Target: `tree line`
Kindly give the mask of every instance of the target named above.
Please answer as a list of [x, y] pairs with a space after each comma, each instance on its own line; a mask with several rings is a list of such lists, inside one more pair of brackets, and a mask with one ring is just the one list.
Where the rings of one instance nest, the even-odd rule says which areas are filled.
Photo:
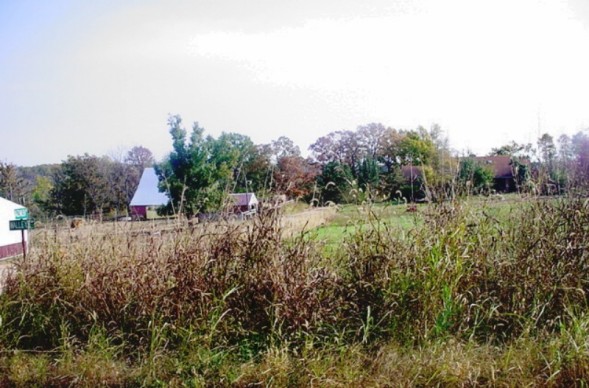
[[86, 154], [69, 157], [60, 164], [41, 165], [32, 167], [19, 167], [10, 163], [0, 162], [0, 196], [28, 207], [30, 212], [36, 217], [47, 217], [59, 215], [94, 216], [100, 218], [106, 213], [125, 214], [129, 203], [135, 191], [144, 168], [152, 165], [155, 161], [150, 150], [141, 146], [135, 146], [123, 155], [99, 156]]
[[[494, 170], [469, 153], [458, 155], [450, 150], [447, 139], [438, 125], [407, 130], [400, 130], [377, 123], [362, 125], [353, 130], [334, 131], [317, 139], [309, 148], [309, 156], [305, 157], [291, 139], [283, 136], [267, 144], [255, 144], [248, 136], [237, 133], [224, 132], [216, 138], [210, 135], [196, 122], [187, 130], [180, 115], [172, 115], [167, 122], [173, 150], [157, 164], [150, 150], [141, 146], [134, 147], [124, 154], [113, 156], [78, 155], [70, 156], [60, 164], [29, 167], [19, 167], [7, 162], [0, 162], [0, 196], [25, 205], [37, 216], [74, 215], [125, 215], [144, 168], [154, 165], [160, 181], [159, 189], [172, 199], [165, 210], [169, 213], [183, 213], [190, 216], [200, 213], [217, 211], [222, 207], [227, 194], [234, 192], [255, 192], [258, 196], [269, 198], [277, 194], [319, 205], [367, 201], [416, 200], [440, 200], [464, 194], [489, 193], [493, 190]], [[586, 131], [580, 131], [573, 136], [561, 135], [556, 142], [550, 134], [543, 134], [534, 145], [512, 142], [493, 149], [488, 156], [506, 156], [510, 159], [518, 191], [542, 194], [554, 194], [584, 188], [589, 180], [589, 137]]]

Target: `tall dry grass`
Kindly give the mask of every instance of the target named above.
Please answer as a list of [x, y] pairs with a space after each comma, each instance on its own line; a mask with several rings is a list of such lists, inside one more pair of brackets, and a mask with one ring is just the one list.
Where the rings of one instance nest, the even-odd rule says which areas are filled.
[[[17, 263], [16, 270], [8, 277], [0, 301], [0, 338], [3, 349], [29, 355], [0, 359], [0, 366], [11, 372], [8, 382], [22, 381], [18, 365], [36, 364], [39, 376], [66, 376], [64, 382], [105, 382], [150, 385], [165, 381], [179, 384], [248, 385], [335, 385], [340, 384], [385, 385], [391, 380], [403, 385], [492, 385], [513, 380], [525, 384], [558, 384], [585, 381], [589, 364], [589, 322], [587, 318], [589, 205], [582, 197], [527, 201], [499, 216], [491, 207], [452, 201], [426, 208], [423, 225], [408, 231], [380, 218], [377, 209], [368, 207], [361, 223], [329, 258], [308, 232], [286, 233], [280, 215], [266, 212], [248, 223], [220, 223], [195, 226], [185, 225], [142, 233], [134, 231], [61, 237], [50, 231], [40, 235], [32, 255]], [[120, 374], [105, 375], [91, 365], [109, 365]]]

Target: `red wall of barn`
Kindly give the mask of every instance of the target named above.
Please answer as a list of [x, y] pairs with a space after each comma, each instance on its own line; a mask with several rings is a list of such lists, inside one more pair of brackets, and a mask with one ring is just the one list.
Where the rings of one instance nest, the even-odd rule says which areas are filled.
[[131, 212], [132, 216], [135, 216], [145, 218], [147, 213], [147, 206], [131, 206]]
[[0, 246], [0, 259], [3, 258], [14, 256], [21, 254], [22, 254], [22, 244], [20, 241], [19, 243], [11, 244], [3, 246]]

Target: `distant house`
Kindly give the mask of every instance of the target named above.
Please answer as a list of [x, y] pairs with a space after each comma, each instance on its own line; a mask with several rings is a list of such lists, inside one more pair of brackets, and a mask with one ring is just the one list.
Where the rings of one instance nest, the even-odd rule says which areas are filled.
[[130, 203], [130, 208], [132, 217], [146, 220], [151, 219], [158, 218], [157, 211], [158, 208], [167, 204], [168, 203], [168, 199], [167, 195], [159, 191], [158, 186], [159, 181], [154, 168], [145, 168], [136, 191]]
[[414, 201], [421, 202], [428, 199], [428, 194], [426, 186], [425, 188], [424, 170], [421, 166], [409, 165], [405, 165], [401, 167], [401, 172], [405, 185], [401, 189], [403, 196], [409, 199], [409, 201]]
[[[9, 221], [14, 220], [16, 217], [15, 210], [24, 208], [23, 206], [0, 197], [0, 259], [18, 255], [23, 253], [22, 238], [21, 230], [11, 231], [9, 227]], [[28, 244], [28, 231], [24, 231], [25, 244]]]
[[258, 206], [259, 202], [255, 194], [251, 192], [249, 193], [242, 193], [230, 194], [232, 209], [233, 213], [244, 213], [253, 211], [257, 211]]
[[[510, 156], [489, 156], [485, 157], [473, 157], [472, 159], [481, 165], [490, 167], [494, 172], [494, 189], [499, 192], [511, 192], [516, 190], [516, 175], [512, 164], [512, 160]], [[525, 165], [529, 164], [528, 160], [521, 162]]]
[[419, 166], [407, 165], [401, 166], [401, 172], [406, 183], [409, 184], [421, 183], [423, 179], [423, 169]]

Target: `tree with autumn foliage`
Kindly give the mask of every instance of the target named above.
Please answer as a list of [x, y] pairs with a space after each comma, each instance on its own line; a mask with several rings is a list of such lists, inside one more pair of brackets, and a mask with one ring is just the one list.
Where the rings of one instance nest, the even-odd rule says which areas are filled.
[[[375, 122], [359, 127], [354, 131], [336, 131], [320, 138], [310, 146], [314, 159], [328, 176], [322, 178], [321, 182], [329, 181], [329, 176], [335, 176], [333, 166], [346, 166], [352, 177], [352, 185], [357, 191], [362, 192], [368, 189], [374, 191], [381, 198], [392, 198], [398, 190], [402, 189], [407, 185], [402, 174], [402, 166], [412, 166], [419, 170], [422, 177], [417, 184], [416, 190], [420, 190], [424, 184], [443, 189], [450, 186], [457, 171], [456, 160], [451, 156], [447, 142], [439, 126], [434, 125], [430, 131], [422, 127], [415, 130], [399, 131]], [[325, 191], [323, 197], [334, 197]]]
[[271, 143], [272, 157], [275, 161], [273, 168], [273, 181], [272, 190], [277, 193], [284, 194], [288, 197], [297, 199], [301, 198], [308, 199], [312, 196], [316, 178], [319, 172], [319, 168], [312, 161], [301, 156], [299, 147], [294, 144], [291, 139], [285, 137], [281, 137]]

